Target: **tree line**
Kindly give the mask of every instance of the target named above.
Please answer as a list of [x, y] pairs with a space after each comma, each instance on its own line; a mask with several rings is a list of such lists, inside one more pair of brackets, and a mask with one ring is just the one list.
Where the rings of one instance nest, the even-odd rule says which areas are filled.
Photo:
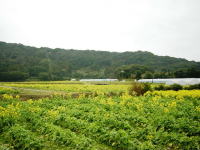
[[12, 81], [35, 80], [67, 80], [73, 78], [117, 78], [122, 79], [137, 78], [135, 79], [144, 78], [196, 78], [200, 77], [200, 62], [190, 61], [181, 58], [177, 58], [166, 56], [158, 56], [146, 51], [126, 52], [121, 53], [113, 52], [102, 51], [88, 50], [78, 50], [68, 49], [68, 50], [56, 48], [57, 49], [52, 49], [45, 47], [38, 48], [27, 46], [20, 44], [16, 44], [10, 43], [0, 42], [0, 81]]

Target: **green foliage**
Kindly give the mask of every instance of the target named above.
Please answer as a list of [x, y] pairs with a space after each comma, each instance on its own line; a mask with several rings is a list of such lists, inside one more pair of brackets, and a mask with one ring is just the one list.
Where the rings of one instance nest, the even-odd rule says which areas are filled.
[[159, 85], [154, 87], [154, 90], [160, 90], [158, 91], [162, 90], [166, 90], [166, 89], [165, 85], [161, 84], [159, 84]]
[[45, 72], [41, 72], [41, 74], [40, 72], [38, 78], [43, 81], [47, 81], [50, 80], [49, 74]]
[[162, 91], [167, 90], [172, 90], [176, 91], [184, 89], [185, 90], [199, 90], [200, 88], [200, 84], [198, 84], [183, 86], [178, 84], [174, 84], [170, 85], [158, 84], [160, 85], [156, 85], [154, 88], [154, 90], [159, 90], [157, 91], [164, 90]]
[[185, 88], [181, 85], [177, 84], [168, 85], [160, 84], [159, 85], [154, 87], [154, 90], [160, 90], [158, 91], [163, 90], [171, 90], [176, 91], [184, 89]]
[[188, 68], [180, 69], [174, 72], [175, 77], [180, 78], [189, 78], [187, 77], [195, 78], [199, 78], [200, 76], [200, 70], [198, 68], [190, 67], [192, 68]]
[[0, 87], [0, 94], [18, 94], [19, 92], [19, 90], [10, 88], [2, 87]]
[[200, 84], [193, 84], [195, 85], [190, 85], [184, 88], [184, 89], [189, 90], [195, 90], [196, 88], [196, 90], [200, 89]]
[[[127, 149], [199, 149], [199, 124], [198, 120], [199, 112], [199, 98], [186, 97], [188, 98], [181, 97], [177, 99], [176, 97], [171, 98], [162, 96], [142, 96], [138, 97], [127, 95], [112, 97], [101, 96], [97, 97], [91, 97], [87, 98], [83, 96], [75, 99], [71, 98], [65, 99], [61, 97], [53, 97], [49, 99], [41, 99], [37, 101], [27, 100], [29, 101], [17, 101], [12, 104], [0, 105], [0, 122], [8, 122], [15, 119], [12, 124], [2, 124], [0, 139], [3, 139], [3, 145], [12, 145], [16, 149], [59, 149], [88, 150], [92, 149], [101, 150], [119, 149], [123, 150]], [[17, 111], [13, 111], [13, 109], [17, 109]]]
[[127, 78], [137, 79], [137, 80], [141, 79], [142, 75], [143, 74], [148, 71], [153, 71], [147, 67], [147, 66], [135, 64], [130, 64], [132, 65], [124, 65], [120, 67], [119, 66], [116, 70], [117, 77], [122, 79], [124, 78], [129, 79]]
[[29, 132], [31, 131], [25, 129], [21, 126], [16, 124], [15, 126], [12, 126], [4, 136], [6, 137], [4, 138], [12, 144], [15, 149], [25, 150], [29, 150], [33, 149], [38, 150], [42, 148], [43, 147], [41, 143], [41, 140], [43, 139], [39, 139], [33, 135], [33, 133]]
[[[166, 56], [157, 56], [149, 52], [144, 52], [140, 51], [134, 52], [125, 52], [121, 53], [113, 52], [100, 51], [86, 50], [85, 51], [79, 50], [75, 50], [53, 49], [42, 47], [43, 48], [38, 48], [27, 46], [20, 44], [12, 44], [8, 43], [0, 42], [0, 81], [17, 81], [29, 79], [33, 78], [37, 78], [41, 80], [62, 80], [70, 78], [133, 78], [137, 79], [144, 78], [150, 78], [153, 74], [155, 78], [183, 77], [200, 77], [200, 62], [188, 61], [184, 59], [180, 59]], [[48, 78], [44, 73], [49, 74]], [[123, 68], [123, 72], [121, 72]]]
[[177, 84], [173, 84], [169, 86], [167, 90], [173, 90], [176, 91], [184, 89], [183, 88], [181, 85]]
[[23, 81], [27, 79], [29, 77], [28, 73], [21, 72], [17, 71], [11, 71], [9, 72], [0, 72], [0, 81]]
[[144, 95], [145, 92], [146, 94], [146, 92], [151, 90], [151, 85], [148, 83], [135, 82], [134, 81], [129, 89], [129, 93], [130, 95], [134, 95], [139, 96]]
[[154, 78], [153, 75], [153, 73], [152, 73], [148, 71], [146, 72], [142, 75], [143, 77], [141, 78], [146, 79], [150, 79]]

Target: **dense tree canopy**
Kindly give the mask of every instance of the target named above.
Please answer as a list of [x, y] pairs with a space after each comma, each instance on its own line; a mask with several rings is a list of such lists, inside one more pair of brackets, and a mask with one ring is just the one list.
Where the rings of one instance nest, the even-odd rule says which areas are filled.
[[73, 78], [137, 78], [135, 79], [144, 78], [148, 78], [152, 77], [156, 78], [179, 77], [200, 77], [200, 62], [188, 61], [185, 59], [175, 58], [167, 56], [157, 56], [149, 52], [142, 51], [117, 53], [117, 52], [98, 51], [90, 50], [78, 50], [52, 49], [44, 47], [38, 48], [27, 46], [20, 44], [15, 44], [0, 42], [0, 81], [21, 80], [31, 79], [48, 80], [63, 80]]

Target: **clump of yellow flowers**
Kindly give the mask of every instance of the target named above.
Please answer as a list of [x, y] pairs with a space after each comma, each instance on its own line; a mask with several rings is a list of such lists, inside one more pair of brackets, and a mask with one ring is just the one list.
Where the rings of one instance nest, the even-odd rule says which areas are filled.
[[3, 93], [2, 98], [6, 100], [13, 99], [13, 96], [8, 94], [4, 94]]
[[200, 98], [200, 90], [186, 90], [174, 91], [170, 90], [168, 91], [157, 91], [149, 92], [145, 93], [145, 96], [159, 96], [169, 98], [176, 98], [178, 99], [190, 97], [193, 98]]

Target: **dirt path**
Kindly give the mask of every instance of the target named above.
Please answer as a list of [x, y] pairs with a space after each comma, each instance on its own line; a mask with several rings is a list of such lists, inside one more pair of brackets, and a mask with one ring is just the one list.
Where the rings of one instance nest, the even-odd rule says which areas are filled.
[[10, 88], [18, 90], [21, 92], [23, 92], [28, 93], [26, 92], [31, 93], [66, 93], [62, 91], [58, 91], [46, 90], [36, 89], [28, 88], [16, 87], [12, 86], [8, 86], [0, 85], [0, 87]]
[[[65, 97], [67, 93], [70, 93], [72, 97], [76, 98], [77, 97], [81, 94], [83, 93], [79, 92], [70, 92], [60, 91], [46, 90], [36, 89], [28, 88], [16, 87], [12, 86], [8, 86], [0, 85], [0, 87], [9, 88], [19, 90], [19, 94], [16, 95], [19, 95], [22, 100], [33, 99], [37, 99], [45, 97], [51, 97], [53, 95], [57, 94], [61, 95]], [[93, 93], [91, 92], [83, 92], [87, 95], [91, 95]]]
[[56, 94], [63, 95], [63, 96], [66, 95], [66, 92], [62, 91], [58, 91], [46, 90], [37, 89], [25, 88], [20, 87], [8, 86], [0, 85], [0, 87], [9, 88], [19, 90], [19, 94], [16, 95], [19, 95], [21, 100], [36, 99], [44, 98], [47, 97], [51, 97], [51, 96]]

